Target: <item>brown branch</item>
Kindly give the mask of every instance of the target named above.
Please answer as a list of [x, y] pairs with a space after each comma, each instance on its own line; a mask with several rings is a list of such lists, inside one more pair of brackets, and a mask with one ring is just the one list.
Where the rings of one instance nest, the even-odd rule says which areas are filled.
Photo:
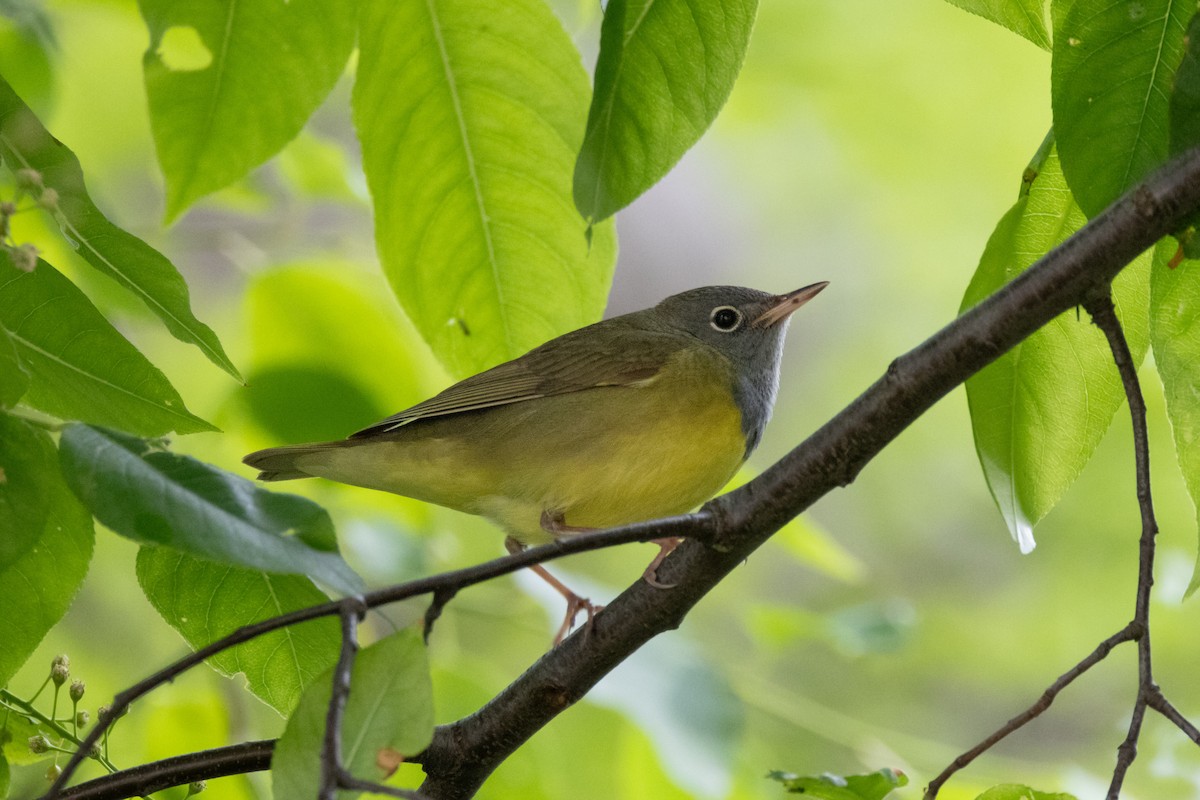
[[[709, 504], [697, 514], [610, 531], [603, 535], [635, 534], [621, 541], [644, 541], [652, 529], [656, 536], [690, 536], [704, 541], [687, 541], [660, 566], [660, 578], [677, 586], [664, 592], [638, 580], [596, 617], [586, 637], [575, 635], [548, 653], [483, 708], [458, 722], [437, 728], [432, 744], [417, 759], [428, 776], [421, 793], [436, 800], [471, 797], [489, 774], [513, 751], [654, 635], [678, 626], [688, 611], [734, 568], [784, 524], [832, 489], [849, 484], [873, 457], [940, 398], [1031, 333], [1107, 285], [1124, 266], [1200, 208], [1200, 150], [1187, 151], [1123, 197], [998, 292], [892, 363], [884, 376], [834, 418], [755, 480]], [[434, 577], [404, 596], [464, 585]], [[336, 612], [336, 607], [314, 613], [289, 615], [286, 624]], [[127, 703], [150, 689], [139, 686], [117, 697]], [[495, 575], [514, 571], [518, 562], [501, 559], [506, 567]], [[560, 556], [571, 539], [550, 546]], [[532, 556], [545, 548], [536, 548], [512, 557]], [[259, 633], [251, 628], [241, 642]]]

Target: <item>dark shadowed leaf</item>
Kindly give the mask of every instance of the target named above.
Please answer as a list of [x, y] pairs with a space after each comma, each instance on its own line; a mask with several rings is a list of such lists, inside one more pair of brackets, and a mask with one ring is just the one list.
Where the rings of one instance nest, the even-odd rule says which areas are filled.
[[138, 0], [151, 36], [143, 63], [153, 134], [167, 185], [167, 219], [174, 219], [197, 199], [244, 176], [279, 151], [297, 133], [343, 73], [355, 40], [356, 3], [337, 0], [299, 0], [243, 3], [236, 0], [189, 3], [172, 0]]
[[1071, 3], [1054, 3], [1054, 43], [1051, 78], [1053, 121], [1064, 174], [1080, 208], [1091, 218], [1165, 160], [1168, 150], [1168, 101], [1176, 68], [1182, 59], [1185, 25], [1197, 9], [1194, 0], [1076, 0]]
[[587, 129], [574, 174], [574, 200], [581, 214], [590, 221], [602, 221], [627, 205], [662, 178], [710, 126], [730, 94], [742, 64], [757, 9], [757, 0], [611, 0], [606, 7]]
[[[391, 773], [384, 765], [422, 751], [431, 741], [433, 730], [432, 688], [424, 643], [416, 630], [402, 630], [360, 651], [353, 666], [351, 690], [342, 727], [343, 763], [356, 778], [381, 782]], [[277, 744], [272, 761], [272, 796], [277, 800], [316, 796], [319, 782], [321, 748], [327, 710], [331, 695], [332, 671], [326, 671], [305, 692]], [[346, 800], [357, 796], [358, 792], [339, 792], [339, 798]]]
[[570, 199], [574, 160], [583, 138], [588, 100], [587, 78], [574, 45], [543, 0], [434, 0], [408, 3], [368, 0], [363, 6], [353, 110], [376, 215], [376, 240], [384, 272], [416, 327], [453, 374], [463, 377], [517, 356], [548, 339], [597, 320], [603, 310], [615, 257], [615, 233], [610, 225], [596, 227], [590, 239]]
[[64, 236], [86, 261], [136, 295], [157, 315], [176, 338], [196, 346], [212, 361], [235, 378], [241, 378], [214, 332], [192, 315], [187, 284], [170, 261], [140, 239], [112, 223], [94, 204], [87, 192], [80, 163], [72, 151], [52, 136], [0, 75], [0, 156], [12, 171], [30, 169], [38, 172], [45, 187], [57, 193], [54, 215]]
[[[144, 593], [166, 621], [179, 632], [194, 650], [210, 643], [242, 626], [328, 601], [328, 597], [304, 576], [274, 574], [212, 562], [166, 548], [142, 547], [137, 557], [137, 576]], [[208, 663], [224, 675], [245, 674], [248, 689], [283, 715], [290, 714], [305, 687], [336, 662], [338, 651], [338, 625], [336, 619], [321, 618], [266, 634], [209, 658]]]
[[1170, 142], [1169, 151], [1173, 155], [1200, 143], [1200, 12], [1191, 17], [1184, 42], [1185, 52], [1176, 74], [1169, 102], [1170, 126]]
[[76, 286], [46, 262], [40, 261], [30, 273], [14, 268], [7, 253], [0, 251], [0, 326], [6, 329], [31, 383], [22, 402], [66, 420], [82, 420], [156, 437], [173, 430], [182, 433], [216, 430], [210, 424], [191, 414], [165, 376], [114, 328]]
[[333, 588], [349, 593], [361, 591], [362, 582], [338, 554], [334, 529], [328, 514], [313, 502], [297, 496], [265, 491], [253, 482], [185, 456], [163, 450], [144, 440], [87, 425], [70, 425], [64, 431], [60, 442], [63, 470], [73, 490], [104, 525], [123, 536], [145, 544], [162, 545], [214, 561], [276, 573], [308, 575]]

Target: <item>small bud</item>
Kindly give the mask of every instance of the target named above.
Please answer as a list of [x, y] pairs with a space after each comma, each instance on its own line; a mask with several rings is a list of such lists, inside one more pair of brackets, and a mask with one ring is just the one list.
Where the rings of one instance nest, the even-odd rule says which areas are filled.
[[[57, 687], [61, 687], [69, 677], [70, 673], [69, 668], [69, 657], [65, 654], [60, 654], [53, 659], [51, 667], [51, 678]], [[32, 245], [22, 245], [21, 249], [28, 247], [32, 247]]]
[[38, 204], [47, 210], [55, 212], [58, 208], [59, 194], [54, 188], [45, 188], [42, 192], [38, 200]]
[[52, 763], [45, 773], [46, 782], [52, 783], [58, 779], [62, 772], [61, 767], [56, 763]]
[[190, 797], [202, 793], [207, 787], [206, 781], [196, 781], [188, 784], [188, 794], [184, 797]]
[[16, 171], [15, 176], [18, 187], [22, 190], [35, 192], [44, 186], [41, 173], [36, 170], [28, 168], [24, 168]]
[[85, 684], [81, 680], [77, 680], [72, 682], [69, 688], [69, 695], [72, 701], [77, 703], [84, 695], [86, 688]]
[[93, 745], [88, 752], [86, 757], [90, 758], [94, 760], [100, 760], [101, 754], [101, 750], [99, 745]]
[[90, 716], [87, 710], [79, 710], [75, 716], [75, 723], [78, 728], [84, 728], [89, 724]]
[[9, 250], [11, 261], [16, 268], [24, 272], [31, 272], [36, 268], [40, 252], [37, 247], [30, 243], [26, 243]]
[[128, 706], [123, 707], [119, 713], [114, 718], [112, 715], [112, 710], [110, 706], [101, 706], [98, 710], [98, 718], [104, 722], [110, 722], [116, 719], [119, 719], [128, 713]]
[[31, 752], [35, 754], [43, 754], [50, 751], [50, 742], [43, 734], [38, 734], [28, 739], [28, 746]]

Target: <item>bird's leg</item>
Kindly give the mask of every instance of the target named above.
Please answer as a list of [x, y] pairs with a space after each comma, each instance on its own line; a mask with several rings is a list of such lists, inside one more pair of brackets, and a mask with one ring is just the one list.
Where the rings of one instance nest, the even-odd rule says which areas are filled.
[[652, 560], [643, 573], [643, 579], [652, 586], [662, 589], [674, 588], [676, 584], [667, 584], [660, 582], [657, 578], [657, 569], [662, 562], [684, 539], [678, 537], [669, 537], [652, 540], [653, 544], [659, 545], [660, 551]]
[[[587, 621], [586, 625], [590, 627], [595, 614], [599, 612], [604, 607], [592, 603], [586, 598], [582, 597], [571, 590], [541, 565], [535, 564], [528, 567], [559, 593], [565, 600], [567, 605], [564, 620], [554, 639], [554, 645], [558, 646], [573, 626], [575, 618], [581, 610], [587, 613]], [[511, 555], [520, 552], [526, 547], [510, 535], [505, 541], [505, 547]], [[543, 521], [547, 516], [543, 514]]]

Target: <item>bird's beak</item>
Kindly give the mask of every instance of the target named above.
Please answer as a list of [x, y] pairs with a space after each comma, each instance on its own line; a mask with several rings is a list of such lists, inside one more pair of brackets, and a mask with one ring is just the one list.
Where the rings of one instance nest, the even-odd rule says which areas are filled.
[[773, 326], [786, 319], [795, 311], [817, 295], [828, 285], [828, 281], [821, 281], [773, 298], [765, 311], [752, 321], [752, 326], [758, 328], [765, 328]]

